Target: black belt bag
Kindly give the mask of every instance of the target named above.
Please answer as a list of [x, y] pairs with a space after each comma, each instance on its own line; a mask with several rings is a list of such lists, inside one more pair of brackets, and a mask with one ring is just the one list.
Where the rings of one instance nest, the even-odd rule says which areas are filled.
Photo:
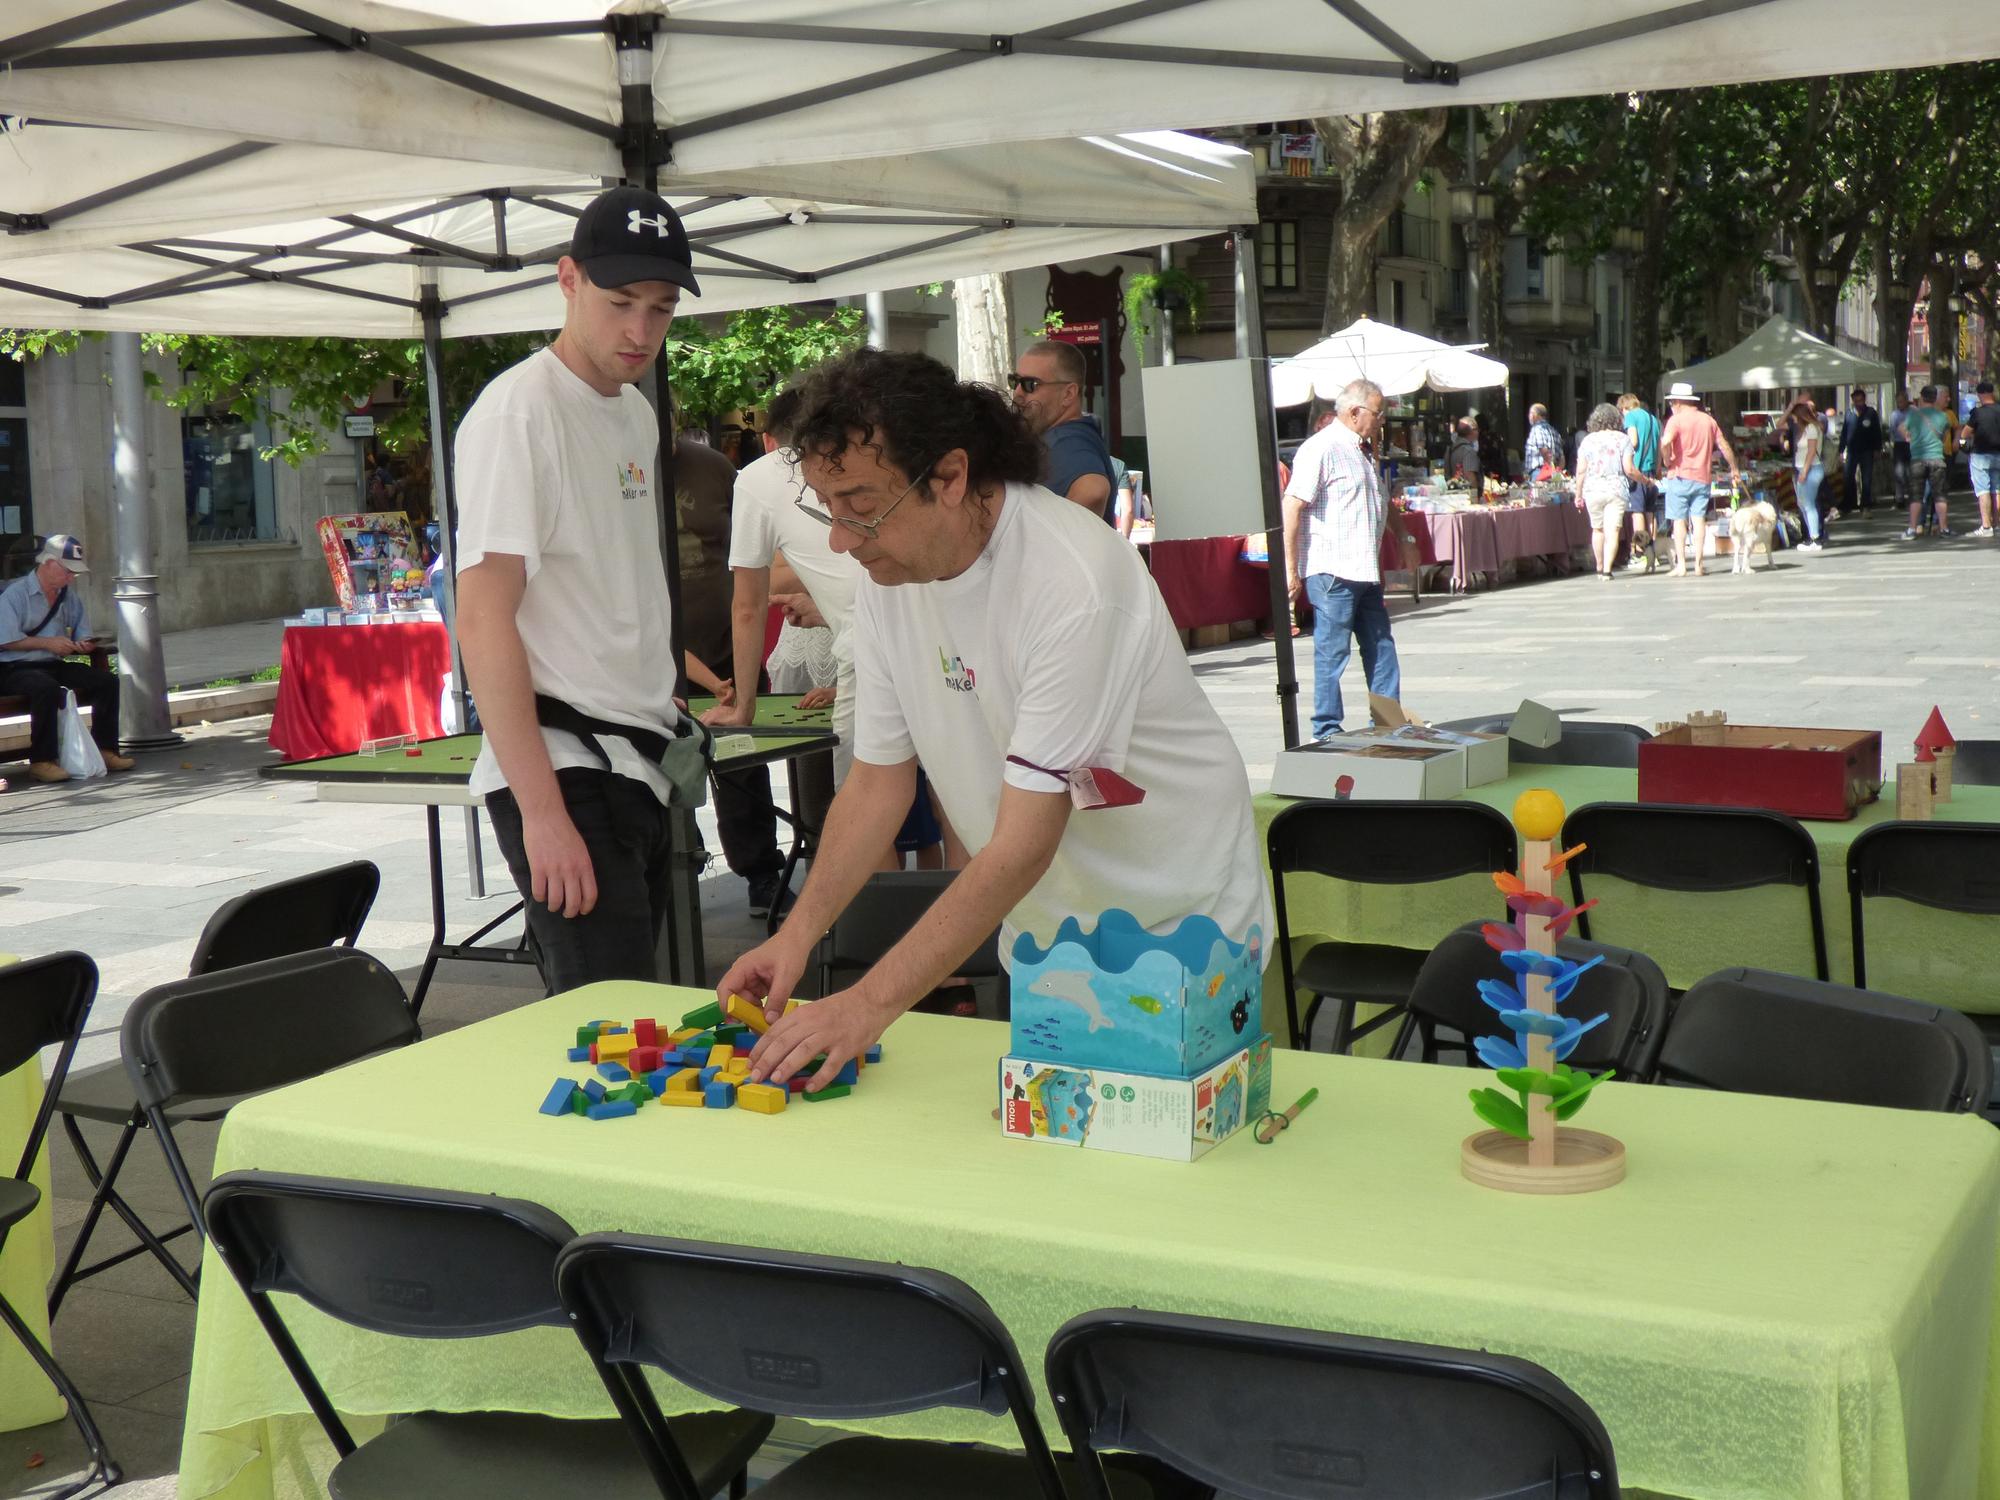
[[689, 733], [674, 737], [643, 727], [619, 723], [589, 715], [567, 703], [541, 693], [535, 695], [536, 721], [542, 726], [574, 734], [609, 771], [613, 764], [599, 737], [607, 734], [627, 740], [647, 761], [659, 767], [672, 786], [674, 804], [691, 808], [705, 805], [708, 779], [713, 763], [713, 738], [707, 727], [692, 717], [683, 718]]

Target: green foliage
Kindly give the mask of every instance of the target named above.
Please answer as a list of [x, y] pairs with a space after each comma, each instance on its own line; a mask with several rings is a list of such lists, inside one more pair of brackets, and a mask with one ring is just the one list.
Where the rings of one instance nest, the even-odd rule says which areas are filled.
[[837, 307], [810, 314], [787, 307], [770, 307], [733, 312], [720, 333], [711, 333], [694, 319], [680, 319], [671, 326], [667, 344], [675, 396], [685, 425], [702, 426], [733, 409], [758, 406], [793, 372], [815, 366], [861, 344], [865, 336], [865, 313], [858, 307]]
[[1524, 1140], [1531, 1136], [1525, 1111], [1520, 1103], [1490, 1087], [1468, 1091], [1476, 1114], [1489, 1125]]
[[1022, 330], [1023, 335], [1030, 339], [1045, 339], [1066, 327], [1064, 315], [1059, 309], [1046, 312], [1038, 323], [1026, 326]]
[[1191, 331], [1198, 325], [1205, 307], [1206, 285], [1181, 267], [1136, 272], [1126, 283], [1123, 298], [1127, 322], [1142, 343], [1152, 332], [1152, 315], [1155, 309], [1168, 309], [1177, 319], [1177, 325]]

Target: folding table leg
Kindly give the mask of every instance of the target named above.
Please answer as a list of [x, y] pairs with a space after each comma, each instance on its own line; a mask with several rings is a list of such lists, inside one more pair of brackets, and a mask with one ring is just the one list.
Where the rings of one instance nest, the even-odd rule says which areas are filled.
[[486, 889], [481, 836], [477, 807], [466, 807], [465, 811], [465, 831], [468, 862], [469, 893], [475, 898], [483, 899], [488, 893]]
[[435, 804], [426, 806], [426, 831], [433, 927], [431, 943], [410, 1000], [412, 1015], [419, 1014], [440, 957], [447, 945], [445, 897], [443, 881], [439, 808]]

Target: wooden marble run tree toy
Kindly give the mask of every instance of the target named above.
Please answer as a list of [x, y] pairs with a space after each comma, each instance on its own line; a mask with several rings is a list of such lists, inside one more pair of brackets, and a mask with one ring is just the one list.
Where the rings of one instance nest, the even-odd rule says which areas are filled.
[[1558, 1007], [1571, 998], [1582, 975], [1603, 960], [1601, 955], [1579, 963], [1556, 954], [1555, 945], [1578, 914], [1595, 902], [1571, 908], [1553, 894], [1554, 878], [1584, 846], [1556, 853], [1555, 846], [1566, 813], [1562, 801], [1552, 790], [1525, 791], [1514, 804], [1513, 820], [1524, 844], [1520, 878], [1500, 872], [1494, 877], [1516, 919], [1511, 924], [1487, 923], [1482, 932], [1513, 977], [1479, 981], [1481, 999], [1497, 1012], [1513, 1038], [1479, 1037], [1474, 1044], [1479, 1059], [1495, 1071], [1500, 1086], [1470, 1091], [1475, 1111], [1491, 1128], [1466, 1138], [1461, 1149], [1462, 1172], [1476, 1183], [1508, 1191], [1547, 1194], [1586, 1192], [1613, 1185], [1624, 1177], [1624, 1145], [1609, 1136], [1562, 1125], [1584, 1106], [1590, 1091], [1612, 1073], [1593, 1075], [1566, 1064], [1584, 1034], [1608, 1019], [1602, 1014], [1585, 1021], [1560, 1014]]

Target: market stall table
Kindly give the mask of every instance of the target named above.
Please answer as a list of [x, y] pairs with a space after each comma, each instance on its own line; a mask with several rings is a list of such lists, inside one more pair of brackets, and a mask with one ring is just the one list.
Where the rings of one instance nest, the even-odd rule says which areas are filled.
[[1243, 536], [1181, 540], [1154, 541], [1145, 548], [1151, 571], [1177, 630], [1190, 630], [1244, 620], [1268, 622], [1271, 609], [1267, 571], [1244, 558]]
[[[354, 753], [287, 762], [262, 769], [264, 778], [314, 783], [320, 801], [421, 806], [425, 809], [433, 935], [410, 1003], [420, 1010], [440, 959], [533, 964], [532, 954], [521, 944], [494, 945], [484, 940], [521, 909], [517, 901], [461, 941], [448, 939], [439, 809], [446, 807], [478, 808], [485, 798], [469, 791], [468, 783], [484, 740], [480, 734], [468, 734], [425, 741], [372, 754]], [[728, 730], [718, 737], [715, 770], [735, 771], [784, 762], [791, 777], [791, 805], [798, 807], [797, 763], [802, 757], [834, 747], [830, 709], [800, 710], [797, 695], [761, 695], [751, 729]], [[793, 859], [810, 830], [803, 830], [793, 815]], [[691, 713], [713, 707], [713, 699], [690, 699]]]
[[[1038, 1385], [1048, 1338], [1065, 1319], [1090, 1308], [1132, 1305], [1492, 1349], [1542, 1362], [1594, 1406], [1612, 1436], [1624, 1484], [1679, 1496], [1892, 1499], [2000, 1494], [1993, 1282], [2000, 1235], [2000, 1135], [1980, 1119], [1614, 1084], [1599, 1089], [1591, 1123], [1627, 1143], [1629, 1177], [1604, 1193], [1559, 1200], [1489, 1192], [1460, 1177], [1459, 1142], [1476, 1127], [1459, 1070], [1281, 1052], [1275, 1066], [1280, 1101], [1316, 1085], [1320, 1102], [1271, 1148], [1239, 1136], [1194, 1165], [1004, 1140], [992, 1115], [1001, 1024], [912, 1014], [895, 1024], [852, 1098], [758, 1114], [654, 1109], [601, 1124], [536, 1113], [552, 1078], [586, 1073], [561, 1061], [578, 1023], [599, 1017], [678, 1016], [712, 993], [607, 983], [537, 1003], [237, 1106], [222, 1127], [214, 1168], [313, 1173], [520, 1196], [546, 1205], [581, 1232], [614, 1229], [937, 1266], [970, 1282], [1011, 1330]], [[284, 1315], [341, 1412], [363, 1416], [433, 1408], [605, 1416], [605, 1393], [567, 1333], [540, 1329], [469, 1345], [382, 1340], [285, 1302]], [[179, 1484], [182, 1500], [306, 1493], [331, 1454], [233, 1283], [212, 1263], [203, 1277]], [[1014, 1443], [1003, 1421], [950, 1410], [880, 1425], [942, 1439]], [[663, 1385], [669, 1411], [713, 1404]]]
[[[46, 1146], [30, 1174], [42, 1197], [36, 1208], [8, 1232], [4, 1251], [0, 1251], [0, 1291], [47, 1348], [50, 1334], [46, 1304], [54, 1263], [49, 1162]], [[0, 1431], [12, 1431], [58, 1420], [66, 1413], [63, 1399], [15, 1339], [0, 1332]], [[11, 1174], [17, 1165], [43, 1096], [43, 1074], [39, 1060], [33, 1060], [0, 1077], [0, 1173]], [[14, 955], [0, 953], [0, 967], [17, 961]]]
[[1477, 574], [1496, 586], [1504, 564], [1532, 558], [1547, 558], [1558, 572], [1570, 571], [1572, 551], [1590, 546], [1589, 518], [1571, 502], [1518, 506], [1482, 506], [1450, 511], [1407, 510], [1396, 516], [1416, 538], [1423, 561], [1450, 565], [1453, 592], [1469, 591]]
[[[1723, 967], [1746, 965], [1812, 977], [1814, 968], [1804, 893], [1793, 887], [1758, 888], [1716, 897], [1640, 888], [1604, 876], [1590, 876], [1586, 887], [1602, 904], [1590, 913], [1592, 936], [1644, 952], [1660, 964], [1672, 986], [1683, 989]], [[1869, 987], [1975, 1012], [2000, 1013], [1992, 957], [2000, 932], [1996, 919], [1932, 911], [1895, 900], [1874, 900], [1866, 910]], [[1488, 877], [1476, 876], [1428, 885], [1348, 885], [1311, 875], [1287, 875], [1286, 888], [1295, 953], [1322, 939], [1388, 942], [1415, 948], [1430, 947], [1462, 921], [1500, 917], [1500, 900]], [[1821, 901], [1831, 977], [1842, 984], [1852, 980], [1851, 926], [1845, 875], [1848, 848], [1864, 829], [1895, 817], [1893, 786], [1887, 798], [1867, 805], [1850, 821], [1803, 820], [1819, 852]], [[1637, 802], [1637, 772], [1627, 768], [1524, 764], [1504, 779], [1464, 794], [1504, 812], [1529, 787], [1551, 787], [1572, 811], [1590, 802]], [[2000, 823], [2000, 788], [1961, 786], [1933, 811], [1936, 821]], [[1275, 963], [1267, 973], [1264, 1007], [1266, 1029], [1284, 1036], [1282, 986]], [[1261, 856], [1268, 857], [1262, 831], [1290, 800], [1266, 793], [1255, 798]]]
[[289, 760], [355, 753], [368, 741], [405, 734], [426, 741], [444, 733], [439, 717], [444, 683], [451, 670], [450, 638], [442, 623], [432, 620], [414, 620], [362, 625], [291, 626], [283, 635], [278, 691], [267, 741]]

